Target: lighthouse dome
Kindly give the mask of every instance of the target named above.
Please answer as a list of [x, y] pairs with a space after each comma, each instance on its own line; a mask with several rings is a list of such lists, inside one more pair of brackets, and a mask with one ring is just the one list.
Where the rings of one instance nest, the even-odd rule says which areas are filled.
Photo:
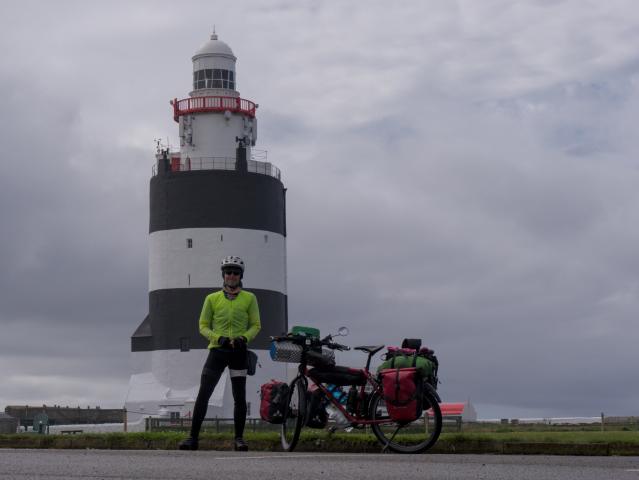
[[235, 67], [236, 59], [230, 47], [224, 42], [218, 39], [217, 35], [213, 33], [208, 41], [203, 44], [196, 52], [192, 58], [193, 64], [193, 90], [190, 95], [195, 96], [219, 95], [224, 96], [240, 96], [236, 89], [237, 81], [235, 73]]
[[217, 35], [213, 33], [208, 41], [205, 42], [195, 53], [192, 60], [194, 61], [202, 57], [207, 57], [211, 56], [218, 57], [225, 57], [233, 60], [237, 60], [230, 47], [224, 42], [218, 39]]

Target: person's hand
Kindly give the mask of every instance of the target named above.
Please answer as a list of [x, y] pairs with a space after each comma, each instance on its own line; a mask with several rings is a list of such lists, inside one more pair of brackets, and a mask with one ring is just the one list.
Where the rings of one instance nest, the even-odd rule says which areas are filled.
[[247, 341], [246, 337], [242, 336], [233, 339], [233, 347], [237, 349], [246, 349], [247, 347]]
[[218, 344], [222, 347], [226, 348], [230, 348], [231, 346], [231, 340], [229, 337], [221, 336], [218, 339]]

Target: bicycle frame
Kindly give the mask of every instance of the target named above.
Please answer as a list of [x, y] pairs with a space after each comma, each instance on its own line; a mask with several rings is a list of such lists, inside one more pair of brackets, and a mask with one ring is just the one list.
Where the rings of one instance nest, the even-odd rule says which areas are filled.
[[[304, 364], [300, 364], [299, 372], [298, 376], [304, 377], [305, 382], [308, 388], [308, 379], [321, 390], [325, 398], [329, 400], [334, 407], [336, 407], [353, 426], [362, 425], [393, 423], [393, 421], [389, 418], [377, 420], [372, 420], [357, 414], [353, 415], [349, 412], [345, 408], [323, 384], [318, 382], [307, 375], [308, 371], [308, 367]], [[356, 409], [358, 412], [360, 403], [364, 398], [367, 383], [373, 387], [371, 394], [376, 391], [382, 396], [382, 390], [381, 386], [375, 379], [368, 369], [361, 369], [366, 378], [366, 382], [360, 386], [357, 399], [358, 400]]]

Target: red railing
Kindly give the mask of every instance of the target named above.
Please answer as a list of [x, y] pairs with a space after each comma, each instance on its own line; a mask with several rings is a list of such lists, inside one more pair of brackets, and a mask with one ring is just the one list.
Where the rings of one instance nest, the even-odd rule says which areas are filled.
[[179, 116], [192, 113], [211, 112], [219, 112], [230, 111], [236, 113], [240, 113], [255, 117], [256, 104], [251, 101], [237, 97], [208, 96], [202, 97], [195, 97], [179, 100], [175, 99], [171, 101], [174, 111], [174, 121], [178, 121]]

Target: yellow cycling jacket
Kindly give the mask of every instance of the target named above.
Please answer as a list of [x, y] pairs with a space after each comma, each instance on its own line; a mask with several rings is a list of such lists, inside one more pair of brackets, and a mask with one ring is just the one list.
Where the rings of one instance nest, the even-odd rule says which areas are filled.
[[221, 290], [208, 295], [205, 299], [199, 322], [199, 331], [209, 342], [208, 348], [219, 348], [218, 340], [221, 336], [232, 338], [243, 336], [250, 342], [256, 337], [261, 328], [259, 309], [255, 295], [242, 289], [234, 300], [230, 300], [225, 297], [224, 292]]

